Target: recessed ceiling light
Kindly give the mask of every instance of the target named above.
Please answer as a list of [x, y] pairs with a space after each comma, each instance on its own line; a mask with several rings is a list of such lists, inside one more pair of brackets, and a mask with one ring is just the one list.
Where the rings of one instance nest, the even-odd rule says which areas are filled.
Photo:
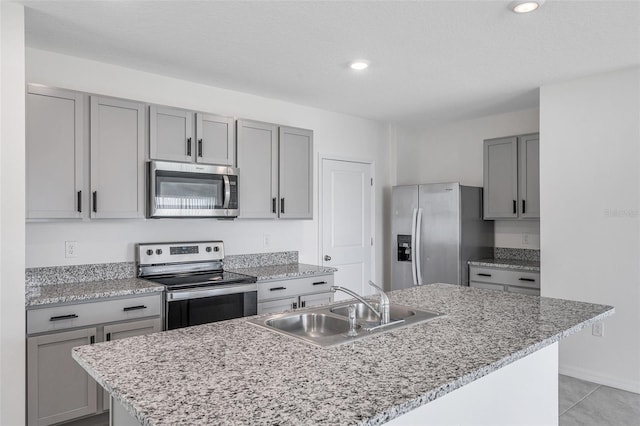
[[528, 13], [537, 10], [544, 2], [544, 0], [538, 0], [536, 1], [515, 1], [510, 4], [510, 8], [516, 13]]
[[369, 61], [363, 60], [355, 60], [350, 63], [350, 68], [354, 70], [359, 70], [357, 71], [363, 70], [369, 67]]

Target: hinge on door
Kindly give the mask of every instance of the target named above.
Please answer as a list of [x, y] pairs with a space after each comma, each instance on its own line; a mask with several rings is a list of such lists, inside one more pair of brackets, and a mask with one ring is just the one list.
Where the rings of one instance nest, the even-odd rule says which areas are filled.
[[371, 246], [375, 245], [373, 243], [373, 237], [371, 237], [370, 243], [371, 241]]
[[373, 178], [370, 179], [371, 185], [372, 187], [373, 185]]

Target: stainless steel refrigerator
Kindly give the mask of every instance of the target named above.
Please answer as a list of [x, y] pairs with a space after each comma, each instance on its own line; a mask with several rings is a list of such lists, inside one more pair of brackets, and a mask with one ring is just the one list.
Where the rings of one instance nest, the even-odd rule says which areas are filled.
[[434, 184], [395, 186], [392, 191], [392, 276], [391, 289], [399, 289], [439, 282], [463, 285], [469, 285], [467, 260], [493, 257], [494, 235], [494, 222], [482, 220], [482, 188], [477, 187], [463, 186], [458, 183], [440, 183]]

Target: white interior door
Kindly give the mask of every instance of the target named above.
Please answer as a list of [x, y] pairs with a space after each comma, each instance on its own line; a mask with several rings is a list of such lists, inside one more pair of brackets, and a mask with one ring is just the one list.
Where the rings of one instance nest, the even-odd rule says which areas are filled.
[[[323, 265], [339, 268], [335, 275], [335, 284], [349, 289], [361, 294], [372, 294], [368, 282], [371, 278], [371, 254], [372, 250], [371, 205], [372, 200], [371, 165], [366, 163], [327, 159], [322, 159], [321, 172], [322, 185], [320, 206], [322, 213], [322, 245], [321, 256]], [[335, 300], [346, 299], [350, 297], [338, 291], [335, 295]]]

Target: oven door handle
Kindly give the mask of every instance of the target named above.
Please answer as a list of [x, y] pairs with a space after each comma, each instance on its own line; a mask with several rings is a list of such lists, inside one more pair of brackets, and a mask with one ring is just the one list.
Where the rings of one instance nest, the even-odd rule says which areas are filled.
[[191, 289], [185, 290], [167, 291], [166, 297], [168, 302], [217, 296], [246, 293], [257, 291], [257, 283], [252, 283], [250, 284], [246, 284], [230, 286], [220, 286], [213, 288], [209, 287], [204, 289]]
[[229, 204], [231, 196], [230, 181], [228, 176], [227, 175], [223, 175], [224, 185], [224, 196], [223, 209], [228, 209]]

